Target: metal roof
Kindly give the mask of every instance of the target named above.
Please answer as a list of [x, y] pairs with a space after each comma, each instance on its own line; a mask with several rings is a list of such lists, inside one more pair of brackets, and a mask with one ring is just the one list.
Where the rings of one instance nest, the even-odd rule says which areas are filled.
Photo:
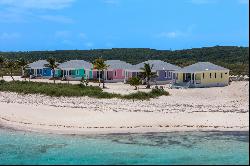
[[137, 69], [143, 68], [145, 63], [151, 64], [150, 65], [150, 66], [153, 65], [153, 66], [152, 70], [156, 71], [157, 70], [180, 70], [181, 68], [175, 65], [159, 60], [149, 60], [144, 62], [143, 62], [136, 65], [135, 65]]
[[80, 69], [82, 68], [87, 69], [91, 69], [93, 68], [93, 64], [83, 60], [72, 60], [65, 62], [59, 65], [58, 68], [63, 69]]
[[114, 69], [118, 69], [131, 70], [136, 70], [135, 66], [126, 62], [118, 60], [108, 60], [104, 62], [106, 63], [105, 64], [109, 65], [108, 69], [110, 70]]
[[177, 71], [178, 72], [188, 73], [197, 72], [212, 71], [217, 70], [215, 71], [222, 70], [229, 70], [229, 69], [219, 66], [209, 62], [200, 62], [193, 64], [189, 66], [183, 68]]
[[46, 67], [44, 66], [49, 63], [45, 60], [39, 60], [37, 61], [36, 61], [32, 63], [28, 64], [28, 67], [33, 68], [41, 69]]

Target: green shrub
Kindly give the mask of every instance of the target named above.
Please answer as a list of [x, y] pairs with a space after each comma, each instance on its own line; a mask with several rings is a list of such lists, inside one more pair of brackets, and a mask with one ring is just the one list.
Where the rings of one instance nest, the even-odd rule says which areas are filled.
[[86, 96], [96, 98], [105, 98], [109, 99], [114, 98], [128, 99], [139, 100], [148, 100], [151, 98], [155, 98], [164, 95], [169, 95], [169, 93], [163, 90], [158, 89], [154, 89], [150, 92], [148, 93], [142, 92], [138, 92], [126, 95], [104, 92], [103, 91], [100, 87], [92, 86], [83, 86], [79, 84], [78, 85], [66, 84], [58, 84], [44, 83], [34, 82], [20, 81], [16, 81], [8, 82], [1, 80], [0, 83], [0, 91], [4, 91], [15, 92], [25, 94], [41, 94], [50, 96], [61, 97], [59, 96], [71, 97]]

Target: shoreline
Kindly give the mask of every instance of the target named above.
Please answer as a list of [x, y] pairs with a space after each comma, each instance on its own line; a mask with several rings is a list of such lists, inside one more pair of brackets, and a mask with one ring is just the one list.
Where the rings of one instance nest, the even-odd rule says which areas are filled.
[[[43, 133], [87, 135], [91, 134], [140, 133], [188, 131], [249, 131], [249, 82], [236, 82], [227, 87], [222, 87], [198, 89], [169, 89], [171, 96], [164, 96], [148, 101], [130, 101], [119, 99], [95, 99], [87, 97], [52, 97], [41, 95], [21, 94], [5, 92], [0, 92], [0, 125], [7, 127], [11, 127], [18, 130], [30, 131]], [[118, 84], [108, 84], [111, 88], [121, 86]], [[130, 87], [123, 86], [122, 88], [128, 92]]]

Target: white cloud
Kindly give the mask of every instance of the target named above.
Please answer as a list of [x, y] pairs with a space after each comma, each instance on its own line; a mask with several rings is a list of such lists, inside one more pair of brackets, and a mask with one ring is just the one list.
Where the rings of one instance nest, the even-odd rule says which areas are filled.
[[86, 34], [81, 32], [79, 35], [79, 37], [83, 39], [87, 39], [87, 35]]
[[248, 5], [249, 4], [249, 0], [239, 0], [239, 3], [242, 4], [247, 4]]
[[114, 44], [110, 42], [107, 42], [105, 45], [105, 46], [110, 48], [115, 46], [114, 45]]
[[70, 40], [62, 40], [62, 42], [61, 43], [65, 45], [72, 46], [75, 44]]
[[9, 40], [16, 39], [22, 36], [18, 33], [11, 33], [3, 32], [5, 33], [1, 33], [0, 36], [0, 40]]
[[93, 47], [95, 45], [91, 42], [86, 42], [84, 45], [87, 47]]
[[19, 8], [32, 9], [45, 9], [56, 10], [65, 8], [70, 6], [75, 0], [0, 0], [0, 5], [5, 5], [9, 7]]
[[156, 35], [156, 37], [161, 38], [173, 38], [171, 39], [176, 38], [183, 37], [187, 37], [191, 35], [193, 30], [196, 26], [197, 25], [193, 24], [189, 26], [188, 26], [186, 30], [184, 31], [177, 30], [173, 31], [166, 32], [162, 32]]
[[58, 38], [70, 38], [72, 35], [73, 34], [69, 31], [56, 31], [55, 33], [55, 37]]
[[60, 15], [43, 15], [38, 17], [44, 20], [55, 22], [62, 23], [73, 23], [74, 22], [73, 19]]
[[119, 4], [119, 0], [105, 0], [103, 1], [105, 4], [114, 5], [118, 5]]
[[193, 4], [201, 5], [202, 4], [212, 4], [217, 2], [217, 0], [190, 0], [189, 2]]

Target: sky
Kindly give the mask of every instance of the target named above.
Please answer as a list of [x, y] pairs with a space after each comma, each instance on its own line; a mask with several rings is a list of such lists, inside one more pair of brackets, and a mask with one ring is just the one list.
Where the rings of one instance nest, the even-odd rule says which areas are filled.
[[249, 0], [0, 0], [0, 51], [25, 51], [48, 50], [63, 50], [76, 49], [80, 50], [118, 48], [148, 48], [164, 50], [175, 50], [215, 46], [249, 46]]

